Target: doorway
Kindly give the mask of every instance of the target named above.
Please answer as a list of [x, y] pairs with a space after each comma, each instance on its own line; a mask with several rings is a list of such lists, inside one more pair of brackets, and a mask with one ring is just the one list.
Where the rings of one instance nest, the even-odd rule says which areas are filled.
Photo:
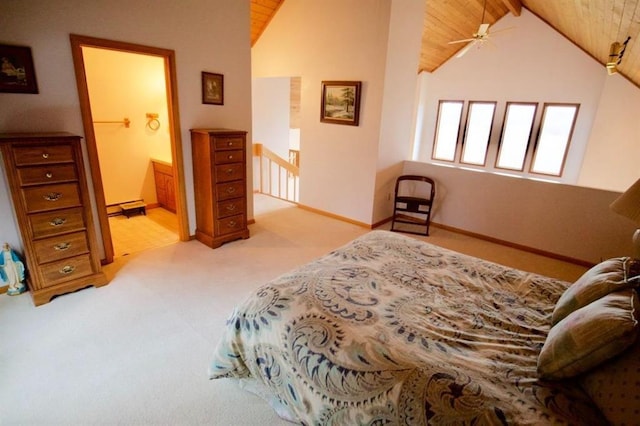
[[[156, 162], [164, 173], [170, 175], [171, 179], [162, 181], [163, 190], [172, 194], [176, 230], [180, 241], [189, 240], [181, 140], [180, 135], [175, 66], [175, 53], [171, 50], [76, 35], [70, 35], [90, 170], [94, 189], [99, 229], [104, 250], [102, 264], [112, 263], [115, 255], [123, 255], [114, 250], [114, 234], [109, 216], [121, 212], [122, 205], [139, 202], [146, 204], [145, 209], [135, 209], [136, 213], [143, 215], [153, 210], [147, 208], [159, 205], [160, 196], [156, 197]], [[109, 100], [108, 92], [92, 105], [92, 91], [95, 98], [95, 84], [109, 86], [110, 76], [128, 75], [139, 70], [139, 66], [129, 67], [119, 61], [138, 60], [160, 67], [159, 78], [143, 78], [144, 86], [156, 84], [155, 93], [162, 97], [153, 104], [160, 106], [132, 108], [133, 101]], [[94, 55], [99, 55], [105, 68], [114, 69], [111, 73], [103, 74], [95, 81], [94, 74], [87, 71]], [[113, 111], [113, 102], [120, 103], [121, 114], [100, 116], [106, 111]], [[128, 216], [119, 218], [124, 225], [131, 226]], [[161, 129], [167, 140], [165, 144], [159, 143]], [[131, 89], [129, 95], [139, 91]]]

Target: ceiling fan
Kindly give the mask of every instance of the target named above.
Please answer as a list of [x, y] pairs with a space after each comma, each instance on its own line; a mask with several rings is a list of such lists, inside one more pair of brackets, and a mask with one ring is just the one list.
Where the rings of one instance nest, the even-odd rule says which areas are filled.
[[[459, 40], [451, 41], [447, 44], [469, 43], [455, 55], [458, 59], [466, 53], [474, 46], [480, 47], [484, 42], [489, 41], [489, 31], [490, 23], [484, 23], [485, 14], [486, 10], [486, 0], [484, 0], [482, 17], [481, 22], [477, 31], [469, 38]], [[502, 30], [491, 32], [493, 34], [511, 29], [512, 28], [507, 28]]]

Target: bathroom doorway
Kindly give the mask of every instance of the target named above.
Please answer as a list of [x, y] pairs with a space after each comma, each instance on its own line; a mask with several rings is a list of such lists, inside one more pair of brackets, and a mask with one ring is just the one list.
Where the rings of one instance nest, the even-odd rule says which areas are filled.
[[[170, 50], [75, 35], [71, 35], [71, 42], [85, 133], [90, 172], [92, 176], [100, 234], [104, 246], [103, 264], [111, 263], [117, 257], [179, 240], [189, 240], [184, 185], [184, 177], [175, 83], [175, 53]], [[169, 228], [170, 232], [162, 232], [163, 228]]]

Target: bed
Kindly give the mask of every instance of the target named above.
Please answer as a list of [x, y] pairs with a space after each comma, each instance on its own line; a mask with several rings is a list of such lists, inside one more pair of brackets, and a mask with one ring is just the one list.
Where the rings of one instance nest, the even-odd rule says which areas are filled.
[[[409, 425], [438, 424], [605, 424], [612, 421], [599, 404], [606, 404], [606, 394], [597, 404], [589, 387], [601, 391], [611, 372], [600, 378], [589, 375], [601, 367], [618, 368], [614, 363], [632, 350], [637, 355], [638, 314], [637, 291], [640, 278], [631, 276], [634, 263], [628, 258], [612, 259], [613, 264], [593, 268], [574, 284], [502, 266], [392, 232], [373, 231], [262, 286], [233, 310], [209, 368], [210, 379], [232, 378], [265, 397], [284, 419], [308, 425], [405, 424]], [[615, 313], [615, 327], [602, 326], [594, 333], [593, 314], [607, 325]], [[588, 352], [568, 361], [561, 359], [568, 346], [571, 353]], [[604, 307], [593, 307], [612, 295], [618, 297]], [[600, 348], [603, 339], [615, 347]], [[637, 368], [639, 356], [628, 356]], [[600, 358], [593, 359], [593, 345]], [[630, 410], [639, 403], [630, 401]], [[612, 333], [610, 328], [625, 330]]]

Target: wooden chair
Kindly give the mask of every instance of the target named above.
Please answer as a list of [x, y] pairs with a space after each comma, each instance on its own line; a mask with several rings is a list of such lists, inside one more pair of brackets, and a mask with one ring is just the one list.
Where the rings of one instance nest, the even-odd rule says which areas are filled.
[[[396, 180], [394, 199], [394, 209], [392, 221], [391, 231], [404, 232], [428, 236], [433, 202], [435, 195], [435, 183], [431, 178], [423, 176], [413, 175], [402, 175]], [[408, 227], [404, 226], [400, 228], [396, 227], [398, 223], [413, 225]], [[420, 232], [414, 229], [419, 228], [425, 227], [425, 232]]]

